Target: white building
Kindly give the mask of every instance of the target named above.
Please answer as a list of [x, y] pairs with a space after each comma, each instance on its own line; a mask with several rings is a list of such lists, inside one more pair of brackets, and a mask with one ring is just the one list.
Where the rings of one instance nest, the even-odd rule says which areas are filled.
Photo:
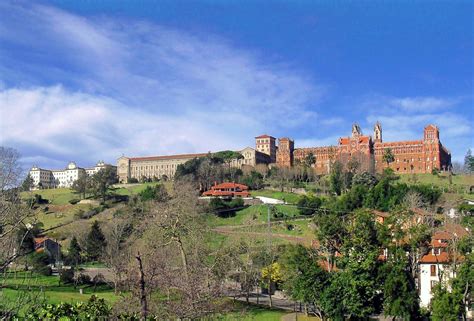
[[77, 166], [75, 162], [70, 162], [65, 169], [59, 170], [54, 170], [42, 169], [36, 166], [36, 165], [32, 167], [29, 173], [33, 180], [34, 188], [52, 188], [71, 187], [73, 183], [77, 180], [82, 173], [92, 176], [99, 171], [107, 166], [112, 166], [113, 168], [117, 168], [114, 166], [105, 164], [103, 161], [99, 161], [94, 167], [88, 168], [82, 168]]
[[449, 280], [453, 278], [454, 274], [452, 268], [456, 254], [449, 251], [449, 243], [455, 240], [463, 237], [469, 233], [468, 231], [461, 226], [456, 224], [450, 224], [443, 227], [443, 229], [435, 232], [432, 237], [429, 252], [421, 258], [419, 266], [419, 285], [420, 305], [423, 307], [429, 307], [433, 294], [432, 292], [437, 283], [441, 282], [449, 288]]

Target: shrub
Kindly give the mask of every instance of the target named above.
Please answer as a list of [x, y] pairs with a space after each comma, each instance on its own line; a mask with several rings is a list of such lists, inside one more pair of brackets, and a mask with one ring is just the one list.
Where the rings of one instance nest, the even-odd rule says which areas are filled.
[[228, 217], [235, 216], [235, 211], [240, 208], [244, 207], [244, 200], [241, 198], [235, 198], [230, 200], [226, 200], [216, 197], [215, 197], [210, 200], [209, 206], [210, 210], [220, 217]]
[[138, 179], [136, 178], [130, 178], [128, 182], [131, 183], [139, 183]]
[[319, 198], [313, 195], [304, 195], [299, 198], [297, 205], [300, 214], [303, 215], [313, 215], [320, 208], [322, 204], [322, 200]]
[[63, 269], [61, 270], [59, 275], [60, 277], [60, 282], [63, 284], [72, 284], [74, 281], [74, 269], [72, 268], [70, 269]]
[[69, 200], [69, 203], [73, 205], [74, 205], [80, 202], [80, 200], [78, 199], [73, 199]]
[[90, 276], [82, 273], [77, 277], [77, 284], [80, 285], [87, 285], [91, 284], [91, 280]]

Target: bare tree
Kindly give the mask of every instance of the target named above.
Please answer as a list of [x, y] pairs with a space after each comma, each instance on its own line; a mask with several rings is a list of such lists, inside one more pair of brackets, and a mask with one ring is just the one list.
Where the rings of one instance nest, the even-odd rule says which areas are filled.
[[[19, 153], [12, 148], [0, 147], [0, 272], [4, 273], [0, 286], [0, 290], [5, 286], [8, 275], [7, 270], [13, 264], [23, 255], [29, 252], [20, 250], [27, 239], [31, 234], [30, 230], [35, 222], [34, 214], [27, 202], [22, 202], [20, 192], [18, 185], [20, 181], [21, 169], [19, 162]], [[34, 293], [26, 293], [10, 300], [0, 300], [0, 319], [4, 317], [8, 318], [13, 315], [23, 306], [35, 302]]]

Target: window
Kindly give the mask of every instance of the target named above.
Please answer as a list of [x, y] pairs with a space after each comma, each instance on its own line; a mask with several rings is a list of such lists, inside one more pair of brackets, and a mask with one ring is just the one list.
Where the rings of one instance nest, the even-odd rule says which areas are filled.
[[433, 252], [432, 250], [433, 255], [439, 255], [440, 253], [440, 248], [433, 248]]
[[436, 265], [431, 265], [430, 268], [430, 274], [431, 276], [435, 276], [437, 275], [436, 272]]

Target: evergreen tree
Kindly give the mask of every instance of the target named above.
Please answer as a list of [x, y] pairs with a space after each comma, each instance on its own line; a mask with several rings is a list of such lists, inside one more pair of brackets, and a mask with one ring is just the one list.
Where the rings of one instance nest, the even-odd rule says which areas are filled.
[[77, 266], [81, 261], [81, 254], [82, 250], [78, 242], [76, 237], [74, 236], [71, 241], [68, 250], [67, 259], [69, 264], [73, 266]]
[[331, 191], [337, 195], [341, 195], [342, 190], [343, 186], [343, 172], [342, 165], [339, 161], [335, 161], [331, 169], [330, 178], [330, 187]]
[[411, 320], [416, 319], [419, 315], [418, 296], [415, 285], [415, 281], [411, 276], [405, 252], [402, 250], [398, 250], [395, 254], [390, 257], [394, 258], [388, 262], [385, 266], [383, 277], [384, 281], [383, 291], [384, 297], [383, 307], [385, 316], [399, 317], [405, 320]]
[[472, 154], [471, 149], [468, 149], [464, 159], [464, 169], [470, 173], [474, 172], [474, 157]]
[[84, 198], [86, 197], [86, 193], [90, 190], [91, 186], [91, 180], [89, 176], [85, 173], [84, 172], [80, 172], [77, 180], [73, 182], [72, 187], [72, 189], [76, 191], [78, 193]]
[[25, 179], [22, 183], [22, 187], [21, 185], [23, 191], [30, 191], [34, 186], [34, 181], [30, 174], [28, 174]]
[[86, 251], [87, 255], [90, 260], [95, 260], [99, 259], [105, 248], [107, 244], [105, 237], [99, 225], [98, 221], [94, 221], [90, 231], [86, 239]]

